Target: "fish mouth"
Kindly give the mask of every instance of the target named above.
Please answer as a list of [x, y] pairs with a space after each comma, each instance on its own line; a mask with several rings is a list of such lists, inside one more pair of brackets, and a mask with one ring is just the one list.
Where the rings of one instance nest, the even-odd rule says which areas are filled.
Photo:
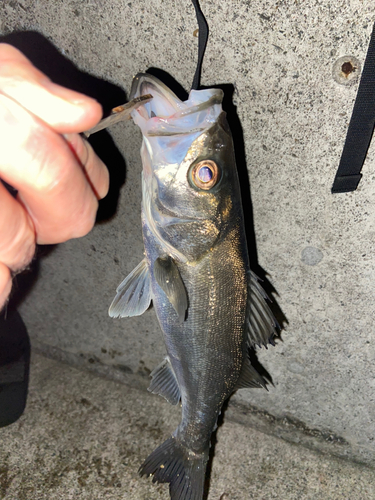
[[213, 124], [221, 113], [221, 104], [223, 97], [223, 91], [219, 89], [192, 90], [187, 101], [181, 101], [167, 86], [154, 76], [144, 73], [139, 73], [133, 80], [130, 99], [149, 94], [153, 96], [152, 100], [132, 112], [133, 121], [140, 127], [144, 135], [152, 137], [187, 135], [201, 133]]
[[139, 114], [146, 120], [156, 117], [163, 118], [168, 118], [184, 108], [180, 99], [162, 82], [154, 76], [144, 73], [138, 73], [133, 80], [129, 100], [131, 100], [142, 95], [151, 94], [154, 98], [148, 103], [140, 107]]

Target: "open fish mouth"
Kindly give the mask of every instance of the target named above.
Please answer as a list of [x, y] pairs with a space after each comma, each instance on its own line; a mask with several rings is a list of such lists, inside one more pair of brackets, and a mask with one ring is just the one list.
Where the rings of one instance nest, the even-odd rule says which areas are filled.
[[167, 118], [184, 109], [185, 107], [180, 99], [162, 82], [154, 76], [144, 73], [139, 73], [134, 77], [129, 98], [131, 100], [142, 95], [151, 94], [153, 97], [152, 101], [154, 101], [151, 106], [143, 106], [139, 113], [143, 118], [147, 120], [154, 117]]
[[130, 95], [130, 99], [148, 94], [152, 95], [153, 99], [132, 112], [132, 116], [136, 124], [140, 126], [143, 134], [149, 137], [155, 137], [200, 134], [208, 128], [216, 121], [222, 110], [221, 105], [223, 97], [223, 91], [219, 89], [191, 90], [188, 100], [182, 101], [165, 85], [154, 76], [144, 73], [140, 73], [134, 78]]

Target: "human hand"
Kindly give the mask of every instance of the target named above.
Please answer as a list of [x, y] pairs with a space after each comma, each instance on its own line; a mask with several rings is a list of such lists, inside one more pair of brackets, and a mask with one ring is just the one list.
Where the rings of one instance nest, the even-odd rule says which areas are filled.
[[94, 126], [102, 116], [101, 106], [93, 99], [53, 83], [30, 62], [21, 52], [8, 44], [0, 44], [0, 178], [19, 191], [15, 199], [0, 182], [0, 310], [4, 305], [11, 290], [13, 274], [27, 267], [34, 255], [36, 244], [53, 244], [86, 235], [94, 225], [99, 200], [108, 193], [109, 175], [104, 164], [96, 155], [88, 142], [81, 138], [79, 133]]

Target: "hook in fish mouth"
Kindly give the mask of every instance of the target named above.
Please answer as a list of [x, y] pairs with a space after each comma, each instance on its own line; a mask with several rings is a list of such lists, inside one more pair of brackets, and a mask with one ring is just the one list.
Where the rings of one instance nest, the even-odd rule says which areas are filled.
[[139, 73], [134, 77], [129, 98], [130, 99], [149, 93], [157, 98], [157, 102], [152, 107], [144, 105], [140, 111], [141, 116], [145, 119], [150, 119], [155, 117], [162, 118], [168, 118], [184, 108], [183, 102], [162, 82], [155, 77], [146, 73]]
[[223, 94], [221, 89], [192, 90], [187, 101], [181, 101], [167, 86], [154, 76], [144, 73], [139, 73], [133, 80], [130, 96], [131, 99], [150, 93], [154, 98], [140, 107], [132, 113], [133, 119], [141, 128], [144, 135], [151, 137], [185, 136], [192, 134], [200, 134], [215, 122], [220, 113]]

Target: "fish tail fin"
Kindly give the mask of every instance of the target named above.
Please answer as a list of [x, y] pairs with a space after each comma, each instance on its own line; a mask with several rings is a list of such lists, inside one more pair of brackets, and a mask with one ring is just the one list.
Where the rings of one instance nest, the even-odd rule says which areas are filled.
[[140, 475], [153, 475], [153, 482], [164, 483], [170, 483], [169, 487], [170, 491], [171, 500], [202, 500], [204, 487], [206, 467], [208, 459], [208, 450], [202, 454], [197, 454], [189, 450], [172, 436], [152, 452], [142, 465], [139, 470]]

